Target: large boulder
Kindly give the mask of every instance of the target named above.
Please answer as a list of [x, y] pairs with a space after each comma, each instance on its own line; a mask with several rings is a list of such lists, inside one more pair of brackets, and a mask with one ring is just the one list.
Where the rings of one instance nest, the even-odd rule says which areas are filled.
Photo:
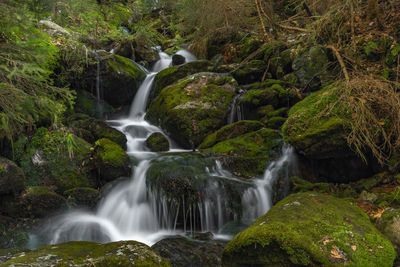
[[225, 244], [224, 242], [212, 240], [199, 241], [180, 236], [163, 239], [152, 246], [152, 249], [156, 251], [162, 257], [170, 261], [173, 266], [186, 266], [207, 267], [211, 266], [216, 267], [221, 266], [221, 261], [222, 251]]
[[15, 155], [16, 161], [24, 172], [27, 177], [27, 186], [48, 186], [61, 195], [66, 190], [76, 187], [96, 186], [90, 178], [90, 144], [75, 135], [64, 128], [54, 129], [48, 129], [43, 127], [38, 129], [34, 136], [30, 139], [22, 135], [15, 143]]
[[42, 267], [59, 266], [151, 266], [170, 267], [171, 265], [168, 261], [162, 258], [154, 252], [151, 248], [144, 244], [134, 241], [124, 241], [102, 244], [91, 242], [72, 242], [48, 246], [41, 247], [35, 250], [14, 255], [11, 259], [0, 265], [1, 266], [14, 266], [25, 265]]
[[119, 145], [112, 141], [106, 138], [103, 138], [96, 141], [94, 149], [95, 153], [95, 163], [98, 170], [98, 174], [102, 184], [104, 182], [109, 182], [123, 176], [130, 176], [130, 161], [129, 157], [123, 149]]
[[[262, 60], [253, 60], [248, 62], [242, 63], [234, 72], [233, 70], [232, 76], [237, 80], [239, 84], [250, 84], [252, 83], [261, 81], [266, 70], [267, 70], [268, 64], [266, 61]], [[270, 79], [270, 76], [266, 77]]]
[[51, 215], [53, 213], [62, 209], [66, 209], [68, 206], [67, 202], [65, 198], [46, 187], [40, 186], [28, 187], [26, 191], [21, 198], [21, 208], [22, 210], [21, 215], [24, 215], [26, 217], [31, 217], [40, 218]]
[[184, 147], [189, 148], [195, 148], [202, 142], [205, 137], [226, 123], [235, 92], [237, 83], [231, 76], [223, 76], [213, 73], [199, 73], [180, 80], [177, 82], [163, 89], [159, 95], [150, 106], [146, 115], [146, 118], [153, 123], [159, 125], [175, 138], [178, 143]]
[[211, 153], [222, 156], [222, 161], [226, 167], [234, 172], [237, 176], [253, 177], [262, 175], [269, 162], [279, 156], [280, 150], [282, 144], [279, 132], [275, 130], [263, 128], [259, 130], [228, 139], [217, 143], [211, 147], [200, 150], [206, 153]]
[[159, 72], [156, 76], [154, 82], [154, 86], [150, 93], [149, 98], [149, 104], [158, 96], [162, 89], [176, 82], [180, 79], [187, 77], [189, 75], [201, 72], [204, 72], [212, 70], [213, 66], [211, 62], [206, 60], [198, 60], [194, 61], [178, 66], [173, 66], [165, 69]]
[[[104, 100], [112, 106], [116, 108], [124, 106], [130, 105], [139, 87], [146, 76], [145, 72], [138, 66], [130, 60], [121, 56], [103, 52], [96, 56], [99, 63], [89, 66], [85, 74], [84, 89], [96, 95], [96, 84], [97, 80], [95, 76], [99, 75], [99, 84], [100, 98]], [[100, 64], [99, 68], [95, 65]]]
[[299, 193], [290, 196], [281, 201], [263, 216], [258, 219], [248, 228], [241, 232], [223, 249], [223, 266], [233, 267], [238, 266], [346, 266], [392, 266], [396, 255], [395, 251], [392, 245], [371, 223], [367, 215], [353, 203], [327, 195], [312, 193]]
[[61, 36], [65, 37], [70, 38], [72, 37], [71, 33], [66, 30], [66, 29], [51, 21], [47, 20], [40, 20], [39, 22], [39, 26], [40, 30], [50, 35], [51, 36]]
[[352, 151], [347, 142], [352, 114], [349, 110], [337, 102], [340, 96], [337, 93], [334, 86], [328, 86], [323, 89], [310, 95], [303, 100], [299, 102], [290, 109], [289, 117], [282, 127], [284, 140], [294, 146], [298, 153], [305, 157], [315, 168], [318, 178], [323, 181], [340, 182], [348, 182], [371, 176], [375, 168], [372, 162], [368, 164], [364, 162]]
[[5, 158], [0, 157], [0, 197], [4, 195], [9, 195], [18, 196], [25, 188], [25, 177], [24, 173], [21, 168], [20, 168], [13, 162]]
[[[168, 206], [178, 210], [177, 227], [182, 229], [189, 220], [185, 214], [188, 214], [189, 210], [194, 209], [190, 213], [191, 219], [197, 227], [203, 227], [196, 230], [218, 230], [216, 229], [210, 229], [218, 225], [220, 218], [229, 221], [239, 217], [242, 212], [242, 196], [244, 192], [252, 184], [236, 179], [232, 179], [220, 178], [215, 170], [216, 166], [215, 159], [196, 154], [181, 153], [179, 154], [165, 155], [154, 160], [146, 173], [146, 182], [148, 186], [155, 195], [161, 198], [168, 200]], [[208, 215], [204, 215], [205, 209], [210, 209]], [[203, 219], [208, 216], [207, 222]], [[220, 213], [218, 218], [218, 209]], [[201, 216], [194, 215], [201, 214]]]

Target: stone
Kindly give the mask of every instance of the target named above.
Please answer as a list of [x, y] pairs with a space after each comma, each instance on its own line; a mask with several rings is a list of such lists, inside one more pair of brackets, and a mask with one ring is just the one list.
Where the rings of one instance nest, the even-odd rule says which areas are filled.
[[156, 152], [161, 152], [168, 151], [169, 149], [169, 142], [167, 138], [161, 133], [152, 133], [146, 140], [146, 145], [151, 151]]

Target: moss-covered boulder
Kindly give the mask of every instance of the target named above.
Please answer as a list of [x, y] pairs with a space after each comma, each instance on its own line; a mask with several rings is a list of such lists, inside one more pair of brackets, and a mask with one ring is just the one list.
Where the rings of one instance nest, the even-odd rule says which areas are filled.
[[168, 151], [169, 149], [169, 142], [167, 138], [161, 133], [152, 133], [146, 140], [146, 145], [151, 151], [158, 152]]
[[92, 117], [102, 117], [106, 114], [109, 114], [115, 111], [113, 107], [103, 100], [99, 101], [91, 94], [86, 91], [78, 90], [77, 89], [77, 93], [74, 106], [74, 111], [78, 113], [83, 113], [88, 115]]
[[[95, 56], [99, 63], [94, 64], [88, 67], [84, 76], [85, 81], [82, 81], [82, 87], [87, 91], [95, 95], [97, 94], [96, 89], [97, 76], [99, 70], [99, 84], [100, 98], [104, 100], [112, 106], [116, 108], [126, 105], [130, 105], [139, 87], [146, 76], [145, 72], [137, 65], [128, 59], [111, 53], [102, 52]], [[98, 68], [97, 64], [101, 64]]]
[[173, 266], [185, 266], [208, 267], [216, 267], [221, 266], [221, 261], [222, 251], [225, 244], [224, 242], [212, 240], [201, 241], [195, 240], [180, 236], [176, 237], [172, 237], [161, 240], [151, 247], [161, 256], [170, 261]]
[[378, 219], [376, 224], [378, 229], [391, 241], [399, 256], [400, 250], [400, 211], [396, 209], [391, 208], [387, 208], [383, 213], [382, 216]]
[[248, 228], [240, 233], [223, 249], [223, 266], [233, 267], [238, 266], [392, 266], [396, 255], [395, 251], [392, 245], [371, 223], [367, 215], [353, 203], [327, 195], [312, 193], [299, 193], [290, 196], [281, 201], [263, 216], [258, 219]]
[[316, 46], [309, 49], [309, 51], [303, 51], [293, 60], [292, 67], [294, 72], [298, 79], [298, 86], [302, 88], [307, 88], [313, 91], [320, 89], [322, 85], [323, 86], [330, 80], [334, 78], [332, 71], [333, 70], [329, 70], [329, 65], [331, 64], [328, 57], [327, 52], [325, 49], [319, 46]]
[[211, 71], [213, 67], [212, 62], [205, 60], [198, 60], [194, 61], [178, 66], [173, 66], [165, 69], [161, 71], [156, 75], [153, 88], [150, 93], [149, 98], [149, 104], [158, 96], [162, 89], [176, 82], [181, 79], [186, 77], [189, 75], [201, 72]]
[[274, 159], [279, 156], [280, 150], [282, 144], [279, 132], [271, 129], [262, 128], [263, 129], [245, 134], [220, 142], [209, 148], [203, 149], [200, 151], [207, 153], [212, 153], [218, 155], [223, 156], [222, 160], [225, 166], [234, 172], [237, 176], [253, 177], [262, 175], [269, 161]]
[[20, 194], [25, 188], [25, 176], [23, 171], [13, 162], [5, 158], [0, 157], [0, 199], [2, 195], [7, 195], [12, 194], [10, 195], [16, 196]]
[[65, 191], [63, 195], [67, 200], [69, 206], [74, 207], [79, 206], [93, 208], [96, 206], [100, 198], [100, 195], [99, 190], [87, 187], [82, 187], [78, 188], [75, 188]]
[[[247, 62], [240, 65], [232, 74], [233, 77], [237, 80], [239, 84], [250, 84], [252, 83], [261, 81], [264, 74], [266, 70], [268, 65], [266, 61], [262, 60], [253, 60], [248, 62]], [[270, 76], [266, 77], [270, 79]]]
[[164, 88], [149, 108], [146, 117], [151, 122], [159, 125], [178, 141], [183, 147], [190, 148], [197, 147], [203, 140], [208, 135], [226, 123], [230, 108], [236, 89], [237, 82], [230, 76], [224, 76], [213, 73], [199, 73], [180, 80], [174, 84]]
[[122, 176], [130, 176], [130, 161], [129, 157], [123, 149], [119, 145], [112, 141], [106, 138], [102, 138], [95, 142], [95, 160], [98, 171], [98, 174], [101, 181], [108, 182], [113, 180]]
[[[324, 89], [312, 94], [296, 104], [290, 110], [288, 119], [283, 127], [283, 132], [284, 140], [294, 146], [298, 152], [308, 157], [317, 158], [331, 158], [337, 156], [349, 155], [350, 152], [346, 140], [347, 134], [347, 130], [349, 126], [348, 115], [345, 110], [341, 111], [339, 105], [332, 106], [337, 112], [332, 112], [332, 116], [318, 116], [322, 111], [337, 101], [339, 96], [329, 86]], [[333, 115], [334, 113], [341, 114], [341, 116]]]
[[15, 155], [16, 161], [24, 172], [27, 178], [26, 182], [28, 186], [35, 186], [40, 185], [50, 187], [60, 194], [69, 189], [76, 187], [96, 186], [90, 178], [90, 144], [83, 140], [64, 128], [56, 129], [48, 129], [43, 127], [38, 129], [34, 136], [30, 139], [22, 135], [15, 143]]
[[204, 149], [209, 148], [220, 142], [237, 137], [244, 134], [255, 131], [259, 130], [265, 126], [262, 123], [257, 121], [251, 121], [243, 120], [223, 127], [210, 135], [206, 137], [199, 147], [199, 149]]
[[25, 193], [21, 197], [21, 202], [22, 212], [25, 216], [39, 218], [43, 217], [48, 216], [55, 212], [68, 207], [66, 199], [60, 195], [46, 187], [39, 186], [28, 187]]
[[33, 266], [47, 267], [54, 266], [143, 266], [149, 266], [170, 267], [171, 265], [168, 261], [162, 258], [154, 252], [151, 248], [144, 244], [134, 241], [123, 241], [104, 244], [89, 242], [82, 242], [72, 242], [42, 247], [32, 251], [14, 255], [14, 257], [0, 265], [1, 266], [18, 266], [22, 264]]
[[110, 126], [106, 121], [102, 120], [95, 119], [84, 114], [78, 114], [71, 115], [68, 119], [68, 124], [74, 131], [78, 136], [84, 139], [88, 142], [93, 144], [97, 140], [102, 138], [106, 138], [116, 143], [124, 149], [126, 149], [127, 140], [125, 134]]
[[[212, 206], [217, 207], [217, 202], [224, 206], [223, 211], [226, 215], [226, 219], [231, 218], [232, 221], [235, 216], [240, 216], [242, 207], [241, 200], [243, 193], [251, 184], [243, 181], [231, 179], [224, 179], [210, 173], [216, 168], [215, 159], [209, 157], [205, 157], [200, 154], [192, 153], [181, 153], [179, 154], [165, 155], [158, 158], [153, 161], [146, 174], [146, 182], [148, 186], [155, 194], [168, 200], [171, 205], [185, 210], [186, 214], [193, 204], [195, 208], [206, 200]], [[177, 221], [178, 228], [183, 227], [185, 215], [180, 212]], [[195, 222], [199, 226], [201, 222]]]

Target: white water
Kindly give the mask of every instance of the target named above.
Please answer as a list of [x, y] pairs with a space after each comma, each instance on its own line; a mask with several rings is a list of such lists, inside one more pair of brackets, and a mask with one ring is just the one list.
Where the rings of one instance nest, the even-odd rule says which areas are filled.
[[285, 145], [282, 150], [282, 156], [278, 159], [270, 163], [270, 164], [265, 171], [262, 179], [258, 179], [254, 181], [256, 187], [250, 188], [244, 193], [242, 200], [242, 204], [244, 212], [244, 218], [254, 220], [263, 215], [272, 207], [272, 201], [271, 196], [272, 190], [272, 186], [275, 181], [279, 176], [279, 172], [285, 171], [284, 175], [288, 178], [288, 172], [289, 164], [293, 164], [294, 160], [294, 150], [291, 146]]
[[[129, 117], [124, 119], [109, 121], [112, 126], [126, 134], [127, 140], [127, 153], [142, 161], [134, 169], [131, 180], [120, 183], [112, 189], [100, 203], [95, 212], [81, 211], [73, 211], [54, 219], [47, 230], [51, 235], [51, 243], [54, 244], [73, 240], [77, 241], [84, 240], [89, 241], [108, 242], [122, 240], [135, 240], [151, 245], [165, 236], [188, 231], [192, 232], [197, 230], [217, 232], [224, 224], [232, 220], [247, 219], [254, 219], [258, 216], [263, 214], [271, 207], [270, 192], [270, 185], [277, 173], [291, 158], [292, 149], [286, 149], [280, 159], [270, 164], [263, 178], [255, 181], [255, 186], [244, 193], [242, 200], [244, 211], [243, 217], [230, 211], [228, 200], [222, 196], [225, 189], [217, 180], [207, 183], [202, 200], [195, 204], [186, 204], [183, 196], [181, 201], [167, 200], [162, 194], [149, 190], [146, 186], [146, 173], [150, 165], [151, 158], [155, 158], [158, 154], [146, 150], [145, 141], [150, 134], [156, 132], [163, 132], [157, 127], [150, 124], [144, 120], [147, 99], [157, 72], [169, 66], [171, 62], [171, 57], [160, 51], [160, 60], [154, 65], [153, 72], [149, 72], [137, 93], [132, 105]], [[218, 160], [214, 166], [206, 170], [210, 175], [238, 182], [243, 182], [224, 169]], [[171, 143], [172, 148], [169, 152], [181, 151]], [[178, 227], [178, 218], [180, 218], [180, 224]]]

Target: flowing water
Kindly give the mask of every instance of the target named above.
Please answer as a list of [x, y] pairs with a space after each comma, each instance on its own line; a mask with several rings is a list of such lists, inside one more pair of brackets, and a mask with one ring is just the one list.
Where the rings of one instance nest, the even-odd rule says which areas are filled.
[[[185, 203], [185, 199], [175, 201], [168, 199], [160, 192], [154, 192], [146, 186], [146, 173], [151, 165], [151, 160], [157, 158], [159, 154], [148, 151], [145, 145], [145, 140], [151, 133], [163, 131], [144, 120], [147, 99], [157, 73], [171, 64], [171, 56], [160, 51], [160, 59], [154, 66], [151, 72], [146, 71], [147, 76], [140, 87], [135, 97], [128, 117], [118, 120], [108, 121], [111, 125], [125, 134], [127, 138], [127, 153], [140, 161], [133, 171], [131, 180], [121, 182], [116, 186], [103, 198], [95, 212], [76, 210], [52, 219], [46, 231], [51, 234], [51, 240], [52, 244], [74, 240], [81, 240], [103, 242], [123, 240], [136, 240], [151, 245], [165, 236], [190, 231], [211, 231], [215, 233], [226, 223], [233, 220], [248, 219], [253, 220], [267, 211], [271, 206], [270, 192], [272, 183], [281, 169], [287, 166], [293, 155], [291, 148], [285, 147], [281, 158], [271, 163], [268, 167], [262, 179], [256, 179], [254, 183], [244, 182], [222, 168], [222, 164], [218, 161], [206, 168], [205, 172], [212, 177], [203, 190], [203, 198], [197, 203]], [[222, 180], [232, 183], [244, 183], [248, 189], [244, 191], [242, 199], [243, 215], [230, 209], [231, 205], [226, 197], [226, 189]], [[179, 54], [185, 56], [188, 62], [196, 59], [188, 51], [180, 50]], [[179, 149], [170, 139], [171, 147], [170, 152], [189, 152]]]

